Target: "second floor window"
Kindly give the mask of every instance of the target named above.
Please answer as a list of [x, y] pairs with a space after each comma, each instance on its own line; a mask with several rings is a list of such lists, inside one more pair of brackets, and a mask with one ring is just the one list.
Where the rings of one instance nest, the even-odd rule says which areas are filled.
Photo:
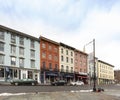
[[16, 58], [15, 57], [11, 57], [11, 65], [15, 66], [16, 64]]
[[0, 40], [4, 40], [4, 32], [1, 32], [0, 30]]
[[12, 45], [11, 46], [11, 54], [16, 54], [16, 47]]
[[55, 65], [55, 69], [57, 70], [58, 69], [58, 65], [56, 63]]
[[0, 51], [3, 52], [4, 52], [4, 43], [0, 42]]
[[58, 59], [58, 56], [56, 56], [58, 55], [54, 56], [54, 61], [56, 61], [57, 63]]
[[42, 62], [42, 67], [45, 68], [46, 68], [46, 63], [44, 62]]
[[35, 61], [33, 60], [31, 60], [31, 68], [35, 68]]
[[67, 65], [66, 67], [66, 72], [70, 71], [69, 70], [69, 67]]
[[23, 68], [24, 66], [24, 59], [20, 58], [19, 61], [19, 66]]
[[61, 71], [64, 71], [64, 67], [65, 66], [61, 65]]
[[12, 34], [11, 35], [11, 43], [16, 43], [16, 36]]
[[73, 67], [71, 67], [71, 72], [73, 72]]
[[4, 64], [4, 55], [0, 55], [0, 64]]
[[49, 63], [49, 69], [52, 69], [52, 65], [53, 64]]

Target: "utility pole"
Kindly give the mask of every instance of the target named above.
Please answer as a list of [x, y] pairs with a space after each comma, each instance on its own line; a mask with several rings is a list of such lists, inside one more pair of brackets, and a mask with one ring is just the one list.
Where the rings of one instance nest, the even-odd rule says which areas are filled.
[[96, 67], [95, 62], [95, 39], [92, 40], [94, 41], [91, 41], [85, 45], [84, 46], [83, 52], [84, 51], [85, 53], [85, 46], [89, 45], [89, 44], [93, 43], [93, 60], [92, 58], [93, 62], [93, 92], [97, 91], [96, 90], [96, 69], [95, 65]]
[[93, 39], [93, 55], [94, 65], [93, 63], [94, 70], [93, 83], [93, 92], [97, 91], [96, 90], [96, 70], [95, 65], [96, 67], [95, 62], [95, 39]]

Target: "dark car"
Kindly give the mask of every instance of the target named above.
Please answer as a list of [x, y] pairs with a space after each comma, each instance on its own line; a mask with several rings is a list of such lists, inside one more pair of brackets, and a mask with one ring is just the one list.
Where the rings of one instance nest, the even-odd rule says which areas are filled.
[[57, 80], [53, 82], [51, 82], [51, 85], [58, 86], [63, 85], [67, 85], [67, 82], [64, 80]]
[[38, 83], [36, 80], [32, 79], [14, 79], [13, 81], [12, 79], [10, 83], [13, 85], [37, 85]]

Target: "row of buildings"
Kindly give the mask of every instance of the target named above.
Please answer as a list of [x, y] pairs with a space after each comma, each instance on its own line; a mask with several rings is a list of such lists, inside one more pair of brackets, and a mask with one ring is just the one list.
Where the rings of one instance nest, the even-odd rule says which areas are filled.
[[[94, 65], [93, 67], [91, 63], [89, 63], [89, 54], [86, 53], [75, 48], [60, 42], [60, 43], [54, 41], [41, 36], [38, 38], [29, 35], [9, 28], [4, 26], [0, 25], [0, 81], [6, 81], [10, 79], [17, 79], [32, 78], [36, 80], [40, 83], [42, 83], [46, 84], [57, 79], [65, 79], [67, 82], [79, 80], [83, 81], [86, 84], [92, 84], [93, 82], [93, 71]], [[95, 58], [95, 62], [96, 82], [99, 84], [108, 84], [113, 82], [114, 78], [114, 69], [113, 71], [114, 66], [110, 64], [100, 60], [97, 59], [99, 58]]]

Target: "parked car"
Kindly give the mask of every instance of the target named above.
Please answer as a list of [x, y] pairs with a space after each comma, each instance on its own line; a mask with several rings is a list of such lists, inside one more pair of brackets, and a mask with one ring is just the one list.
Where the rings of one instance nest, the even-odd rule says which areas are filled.
[[70, 82], [70, 85], [75, 85], [73, 86], [78, 85], [84, 85], [84, 82], [80, 81], [75, 81], [77, 82]]
[[57, 86], [62, 85], [67, 85], [67, 82], [64, 80], [57, 80], [53, 82], [51, 82], [51, 85]]
[[32, 79], [14, 79], [13, 81], [12, 79], [10, 83], [13, 85], [37, 85], [38, 83], [36, 80]]

